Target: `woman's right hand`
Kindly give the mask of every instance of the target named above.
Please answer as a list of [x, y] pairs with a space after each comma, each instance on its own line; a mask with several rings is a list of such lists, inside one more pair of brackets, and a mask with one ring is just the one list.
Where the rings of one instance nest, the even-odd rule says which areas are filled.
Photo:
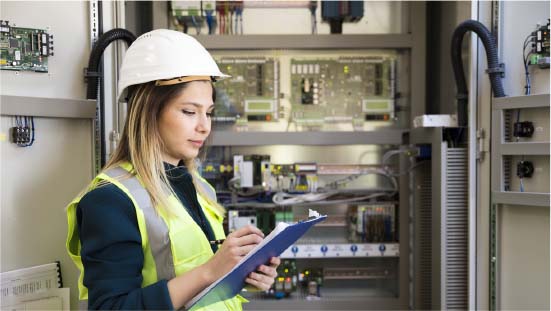
[[214, 255], [206, 264], [208, 267], [209, 275], [213, 281], [221, 277], [228, 272], [246, 255], [258, 244], [262, 242], [264, 235], [259, 229], [251, 225], [248, 225], [233, 232], [227, 236], [224, 242]]

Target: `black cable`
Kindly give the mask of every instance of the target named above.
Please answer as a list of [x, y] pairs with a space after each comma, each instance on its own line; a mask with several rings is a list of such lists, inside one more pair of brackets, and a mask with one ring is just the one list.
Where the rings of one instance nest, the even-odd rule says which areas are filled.
[[312, 34], [316, 34], [317, 32], [317, 19], [316, 15], [317, 7], [317, 0], [313, 0], [315, 1], [310, 1], [310, 4], [309, 9], [311, 13], [311, 24], [312, 22], [311, 28]]
[[459, 146], [459, 141], [460, 143], [461, 139], [463, 132], [464, 127], [459, 127], [459, 129], [454, 142], [456, 146]]
[[534, 36], [534, 33], [530, 33], [525, 39], [523, 45], [522, 56], [523, 54], [523, 64], [525, 71], [525, 95], [529, 95], [531, 92], [531, 80], [528, 66], [529, 58], [529, 57], [532, 53], [532, 51], [526, 55], [526, 47], [528, 47], [528, 45], [533, 43], [532, 40]]
[[87, 99], [91, 99], [98, 100], [98, 89], [100, 96], [98, 111], [100, 134], [100, 165], [102, 166], [106, 163], [105, 149], [106, 151], [105, 134], [105, 124], [104, 126], [105, 114], [104, 87], [102, 86], [103, 80], [103, 72], [101, 72], [102, 55], [105, 49], [109, 46], [111, 42], [118, 40], [124, 40], [129, 47], [136, 38], [131, 32], [125, 29], [115, 28], [99, 36], [91, 52], [88, 64], [87, 81]]
[[31, 138], [29, 143], [25, 146], [32, 146], [35, 140], [35, 132], [34, 121], [34, 117], [30, 116], [32, 117], [28, 117], [30, 120], [31, 127], [30, 130], [30, 134]]
[[88, 74], [87, 99], [97, 99], [98, 91], [98, 85], [102, 77], [102, 73], [99, 70], [99, 64], [103, 54], [104, 50], [108, 47], [110, 43], [116, 40], [122, 40], [126, 42], [129, 47], [136, 38], [131, 32], [125, 29], [115, 28], [101, 35], [95, 43], [90, 56], [88, 64]]
[[497, 48], [493, 36], [487, 28], [479, 22], [474, 20], [468, 20], [461, 23], [455, 30], [452, 37], [451, 48], [452, 63], [457, 89], [458, 126], [462, 127], [468, 126], [468, 90], [465, 77], [461, 55], [463, 38], [465, 33], [472, 31], [478, 35], [482, 42], [486, 51], [488, 66], [488, 74], [489, 74], [494, 97], [504, 97], [505, 95], [501, 79], [503, 71], [502, 66], [498, 61]]

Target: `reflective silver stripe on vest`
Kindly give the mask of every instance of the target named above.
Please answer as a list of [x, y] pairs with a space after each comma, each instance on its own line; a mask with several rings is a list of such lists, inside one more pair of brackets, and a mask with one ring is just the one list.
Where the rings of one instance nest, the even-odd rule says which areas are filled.
[[170, 238], [167, 225], [163, 220], [156, 212], [152, 205], [150, 197], [145, 188], [141, 185], [136, 176], [130, 175], [127, 171], [120, 167], [116, 167], [103, 172], [108, 176], [116, 180], [126, 187], [144, 214], [149, 242], [153, 257], [155, 261], [158, 280], [164, 279], [169, 280], [175, 277], [175, 273], [173, 261], [173, 257], [170, 242]]
[[211, 188], [210, 184], [207, 184], [207, 182], [200, 178], [196, 176], [195, 175], [193, 179], [194, 179], [196, 186], [201, 187], [201, 188], [206, 196], [213, 202], [217, 202], [217, 199], [215, 190], [212, 188]]

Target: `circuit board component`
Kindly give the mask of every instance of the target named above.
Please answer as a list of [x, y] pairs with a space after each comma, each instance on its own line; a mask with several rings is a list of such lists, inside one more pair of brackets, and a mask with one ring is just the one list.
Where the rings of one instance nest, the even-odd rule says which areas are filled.
[[278, 62], [271, 58], [226, 58], [217, 59], [218, 65], [223, 72], [232, 76], [216, 83], [216, 88], [217, 96], [215, 106], [215, 117], [212, 119], [216, 122], [229, 122], [233, 123], [237, 122], [260, 121], [274, 121], [278, 119], [279, 102], [278, 98], [279, 78], [279, 73]]
[[54, 55], [53, 50], [53, 36], [42, 29], [26, 28], [10, 26], [9, 21], [0, 20], [0, 69], [5, 70], [48, 72], [48, 57]]
[[334, 123], [377, 120], [386, 121], [392, 120], [394, 116], [395, 78], [396, 59], [391, 56], [372, 56], [368, 57], [343, 57], [336, 59], [291, 59], [291, 91], [292, 121], [299, 125], [310, 127], [321, 127], [325, 123]]

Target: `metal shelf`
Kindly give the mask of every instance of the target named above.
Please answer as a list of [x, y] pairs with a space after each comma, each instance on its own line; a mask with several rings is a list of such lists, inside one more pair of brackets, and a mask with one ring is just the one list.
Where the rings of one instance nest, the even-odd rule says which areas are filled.
[[209, 50], [252, 50], [275, 49], [368, 49], [372, 48], [381, 49], [407, 49], [412, 48], [414, 44], [413, 35], [409, 34], [390, 34], [334, 35], [327, 34], [319, 35], [312, 35], [308, 34], [300, 35], [198, 35], [194, 37]]
[[17, 96], [1, 95], [0, 97], [1, 107], [0, 114], [4, 116], [10, 116], [19, 115], [23, 116], [46, 117], [69, 118], [84, 118], [88, 119], [95, 118], [96, 110], [96, 100], [90, 100], [65, 99], [55, 98], [49, 98], [33, 97]]
[[509, 97], [504, 97], [494, 98], [492, 106], [493, 110], [503, 110], [507, 109], [528, 108], [550, 108], [550, 94], [539, 94], [537, 95], [532, 95]]
[[492, 194], [492, 200], [494, 204], [524, 205], [545, 207], [549, 208], [551, 202], [549, 193], [540, 193], [518, 192], [498, 192], [494, 191]]
[[550, 155], [550, 142], [515, 142], [513, 143], [504, 143], [500, 144], [500, 150], [502, 155]]
[[[344, 202], [340, 200], [323, 200], [319, 201], [307, 202], [293, 203], [291, 207], [311, 207], [333, 205], [340, 205], [344, 204], [351, 205], [362, 205], [385, 204], [398, 204], [394, 201], [367, 201], [363, 200]], [[287, 207], [291, 206], [291, 205], [281, 205], [273, 203], [265, 203], [253, 201], [248, 202], [230, 203], [223, 204], [226, 208], [251, 208], [268, 209], [280, 207]], [[391, 192], [387, 189], [372, 189], [374, 190], [365, 193], [373, 193], [387, 191]], [[314, 225], [318, 226], [319, 224]]]
[[[322, 291], [322, 296], [320, 300], [315, 300], [309, 301], [295, 294], [288, 298], [280, 299], [255, 299], [251, 297], [250, 302], [243, 305], [243, 310], [379, 310], [383, 309], [402, 310], [408, 309], [407, 303], [403, 303], [397, 298], [395, 293], [389, 291], [369, 289], [362, 289], [360, 293], [351, 292], [348, 288], [347, 291], [348, 295], [342, 297], [327, 295]], [[354, 297], [353, 294], [356, 294], [360, 297]]]
[[381, 129], [376, 131], [358, 132], [248, 132], [226, 131], [213, 131], [211, 146], [251, 146], [274, 145], [306, 145], [310, 146], [317, 145], [367, 145], [371, 144], [380, 145], [401, 145], [403, 140], [402, 137], [407, 131], [403, 129]]

